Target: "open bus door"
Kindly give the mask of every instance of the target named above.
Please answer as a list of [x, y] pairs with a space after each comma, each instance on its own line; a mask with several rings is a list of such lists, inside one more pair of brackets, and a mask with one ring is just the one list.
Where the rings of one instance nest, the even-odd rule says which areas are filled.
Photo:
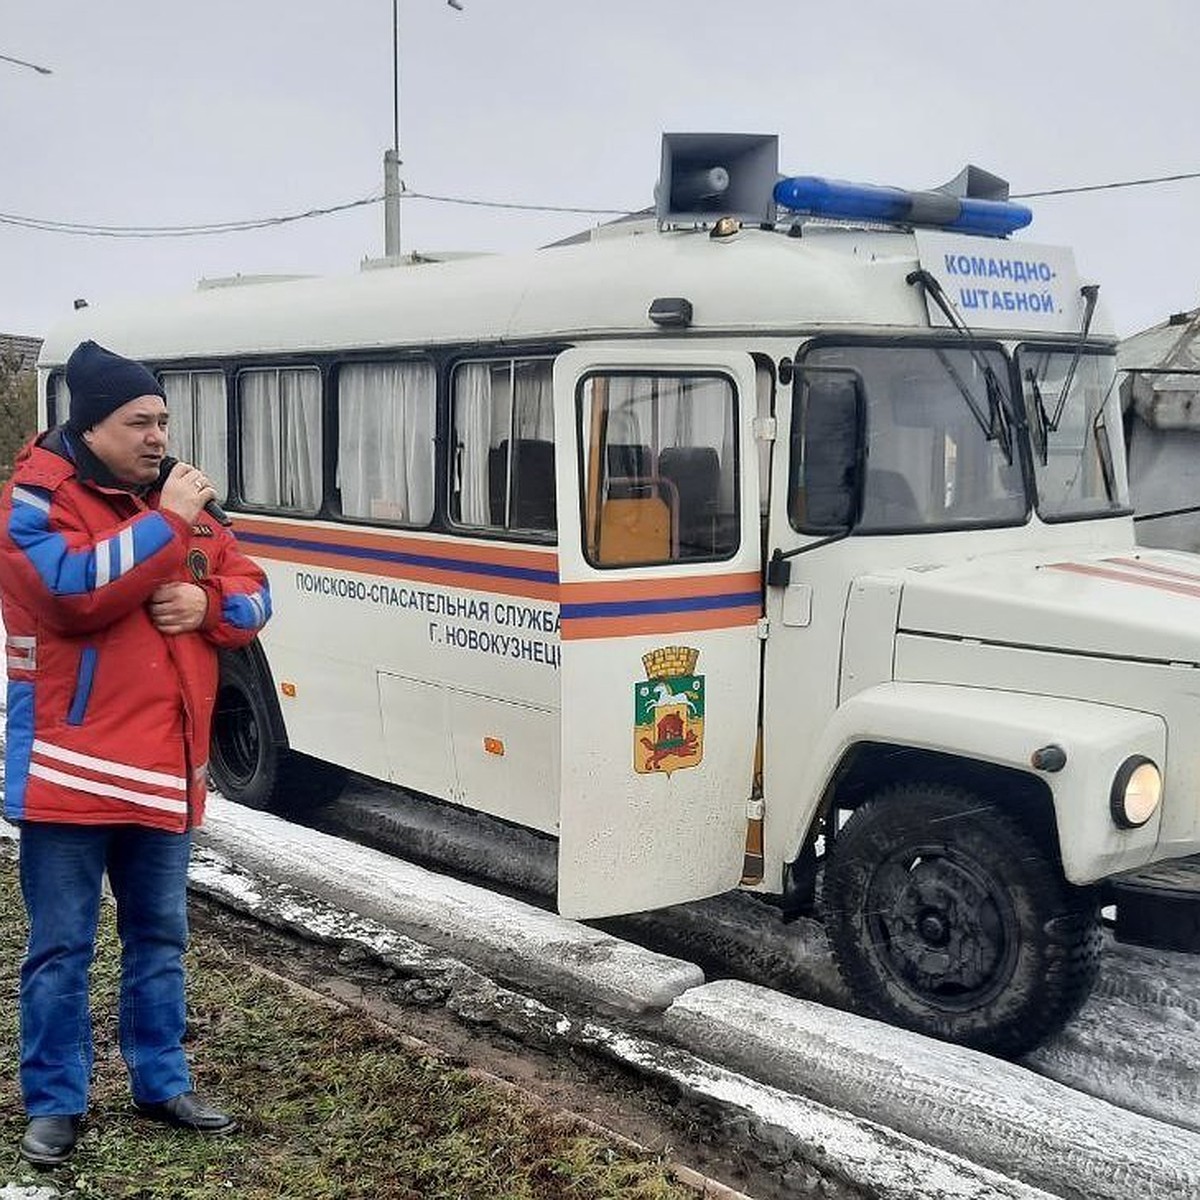
[[756, 373], [749, 354], [683, 349], [673, 350], [576, 349], [561, 354], [554, 370], [555, 419], [558, 432], [557, 494], [561, 620], [561, 760], [558, 906], [564, 916], [593, 917], [640, 911], [711, 895], [736, 886], [742, 870], [757, 725], [761, 599], [758, 462], [753, 433]]

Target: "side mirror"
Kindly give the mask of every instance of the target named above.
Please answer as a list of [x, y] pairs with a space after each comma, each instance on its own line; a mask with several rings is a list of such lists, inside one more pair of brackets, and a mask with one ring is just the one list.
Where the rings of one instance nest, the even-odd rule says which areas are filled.
[[798, 367], [795, 378], [789, 496], [789, 507], [793, 525], [804, 533], [826, 535], [847, 531], [855, 524], [860, 513], [863, 469], [865, 410], [863, 382], [858, 372], [847, 368]]

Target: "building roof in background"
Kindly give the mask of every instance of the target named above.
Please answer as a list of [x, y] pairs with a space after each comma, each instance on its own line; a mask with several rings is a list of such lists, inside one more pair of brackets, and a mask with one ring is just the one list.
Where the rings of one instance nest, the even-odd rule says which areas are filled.
[[0, 355], [14, 353], [19, 356], [21, 369], [31, 371], [35, 368], [42, 344], [42, 339], [35, 337], [0, 333]]
[[1178, 373], [1200, 372], [1200, 308], [1186, 312], [1176, 313], [1160, 324], [1123, 340], [1118, 350], [1118, 369], [1125, 371], [1170, 371]]

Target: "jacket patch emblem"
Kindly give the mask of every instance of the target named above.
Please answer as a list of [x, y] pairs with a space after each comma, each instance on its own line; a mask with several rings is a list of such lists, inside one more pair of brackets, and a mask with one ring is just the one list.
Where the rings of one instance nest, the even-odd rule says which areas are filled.
[[211, 525], [200, 523], [192, 525], [192, 532], [193, 536], [210, 538], [215, 536], [214, 531]]
[[197, 549], [190, 549], [187, 555], [187, 566], [193, 578], [198, 582], [202, 581], [209, 577], [209, 560], [204, 551]]
[[634, 685], [634, 770], [639, 773], [669, 772], [698, 765], [703, 755], [705, 679], [694, 672], [700, 651], [686, 647], [674, 646], [661, 648], [642, 656], [647, 679]]

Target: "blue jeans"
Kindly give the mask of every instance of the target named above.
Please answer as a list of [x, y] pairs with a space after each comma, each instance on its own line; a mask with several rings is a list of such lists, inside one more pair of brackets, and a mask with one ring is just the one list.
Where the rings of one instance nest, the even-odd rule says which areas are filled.
[[89, 1002], [89, 970], [94, 954], [103, 874], [107, 870], [117, 907], [117, 925], [122, 947], [118, 1034], [135, 1102], [155, 1103], [192, 1089], [182, 1043], [186, 1019], [183, 955], [187, 941], [186, 881], [191, 836], [132, 826], [83, 826], [25, 821], [20, 831], [20, 880], [29, 922], [29, 942], [20, 977], [20, 1081], [28, 1116], [84, 1114], [94, 1057]]

